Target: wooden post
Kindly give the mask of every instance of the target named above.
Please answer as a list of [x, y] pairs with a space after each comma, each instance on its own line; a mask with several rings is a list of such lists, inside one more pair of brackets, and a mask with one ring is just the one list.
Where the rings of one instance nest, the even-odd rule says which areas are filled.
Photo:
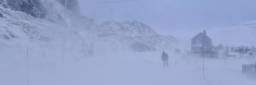
[[27, 46], [26, 51], [26, 63], [25, 61], [26, 65], [26, 85], [30, 85], [30, 59], [29, 52], [29, 48]]

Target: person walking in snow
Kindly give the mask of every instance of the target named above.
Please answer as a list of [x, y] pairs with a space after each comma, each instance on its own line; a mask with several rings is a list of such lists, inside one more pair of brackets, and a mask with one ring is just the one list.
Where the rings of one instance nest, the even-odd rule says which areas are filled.
[[163, 52], [161, 57], [162, 59], [163, 65], [164, 67], [168, 67], [168, 65], [169, 59], [168, 61], [169, 57], [168, 54], [165, 52]]

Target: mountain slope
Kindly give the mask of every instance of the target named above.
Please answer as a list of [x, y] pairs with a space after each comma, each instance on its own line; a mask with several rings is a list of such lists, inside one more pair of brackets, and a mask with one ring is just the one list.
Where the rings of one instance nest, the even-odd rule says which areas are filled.
[[[13, 6], [1, 0], [0, 11], [0, 33], [0, 70], [0, 84], [7, 85], [17, 85], [15, 84], [24, 85], [32, 84], [43, 85], [64, 85], [69, 83], [67, 82], [63, 82], [67, 77], [61, 73], [66, 73], [71, 76], [72, 72], [66, 72], [73, 67], [65, 67], [71, 65], [72, 65], [91, 58], [95, 60], [98, 54], [105, 54], [123, 52], [141, 52], [154, 51], [162, 49], [166, 49], [172, 46], [175, 40], [171, 37], [167, 38], [156, 33], [148, 26], [140, 22], [134, 22], [120, 23], [120, 25], [113, 25], [115, 28], [107, 28], [112, 25], [102, 25], [94, 22], [93, 19], [81, 16], [69, 10], [58, 2], [53, 0], [44, 0], [40, 3], [32, 0], [3, 0], [6, 1], [13, 1]], [[110, 32], [118, 35], [109, 36], [103, 34], [107, 34]], [[31, 5], [33, 9], [26, 9], [26, 7], [30, 7]], [[83, 68], [81, 64], [76, 67]], [[45, 10], [44, 7], [50, 7]], [[24, 4], [25, 8], [22, 8]], [[81, 81], [80, 84], [84, 84]], [[42, 8], [40, 8], [42, 4]]]

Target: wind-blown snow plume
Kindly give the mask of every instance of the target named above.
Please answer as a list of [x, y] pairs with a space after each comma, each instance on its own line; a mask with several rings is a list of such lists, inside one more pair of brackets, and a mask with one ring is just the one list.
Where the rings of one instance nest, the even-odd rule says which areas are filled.
[[80, 11], [79, 4], [78, 6], [78, 1], [76, 0], [58, 0], [64, 7], [70, 10], [75, 13], [79, 13]]

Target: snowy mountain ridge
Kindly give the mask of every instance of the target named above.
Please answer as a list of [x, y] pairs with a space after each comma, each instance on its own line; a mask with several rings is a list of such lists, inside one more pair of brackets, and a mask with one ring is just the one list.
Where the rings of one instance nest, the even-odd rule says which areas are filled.
[[[216, 43], [216, 45], [221, 44], [231, 46], [255, 46], [256, 44], [255, 44], [256, 42], [254, 36], [256, 32], [254, 31], [256, 31], [255, 27], [255, 23], [253, 22], [247, 22], [249, 23], [245, 23], [232, 26], [226, 27], [221, 27], [209, 29], [208, 31], [210, 35], [213, 39], [214, 43]], [[216, 35], [217, 34], [219, 35]]]
[[[128, 49], [132, 49], [132, 51], [150, 51], [168, 49], [173, 49], [175, 38], [171, 37], [167, 37], [160, 35], [147, 25], [143, 23], [136, 21], [132, 21], [118, 22], [110, 21], [100, 24], [95, 23], [93, 20], [69, 11], [68, 8], [58, 5], [56, 1], [49, 0], [49, 1], [45, 0], [43, 1], [39, 0], [34, 2], [33, 0], [23, 0], [19, 1], [14, 1], [14, 6], [6, 7], [2, 4], [0, 8], [0, 12], [3, 16], [0, 18], [0, 22], [4, 23], [0, 25], [2, 27], [1, 34], [2, 41], [9, 42], [13, 42], [7, 40], [14, 40], [17, 42], [24, 42], [24, 44], [28, 44], [32, 41], [48, 43], [49, 42], [62, 44], [68, 41], [71, 46], [75, 40], [76, 42], [87, 46], [83, 46], [73, 49], [93, 49], [93, 46], [97, 46], [96, 42], [103, 42], [106, 40], [110, 42], [108, 46], [113, 47], [113, 42], [120, 43], [120, 47], [124, 46]], [[53, 11], [48, 14], [47, 13], [47, 17], [41, 17], [41, 15], [31, 15], [31, 12], [39, 13], [37, 11], [43, 11], [36, 7], [39, 2], [45, 3], [41, 5], [49, 5], [49, 7], [53, 6], [51, 10], [47, 9], [48, 12]], [[22, 8], [18, 8], [23, 6], [25, 2], [27, 6], [28, 5], [33, 4], [35, 9], [32, 9], [28, 12]], [[33, 3], [36, 3], [35, 7]], [[73, 7], [78, 7], [77, 5]], [[76, 1], [73, 3], [77, 3]], [[66, 4], [65, 5], [70, 6]]]
[[150, 28], [151, 27], [143, 23], [136, 21], [129, 21], [121, 22], [110, 21], [106, 22], [100, 25], [100, 28], [103, 28], [98, 30], [101, 30], [105, 32], [109, 33], [109, 35], [115, 35], [113, 34], [117, 35], [132, 36], [147, 36], [158, 35], [155, 31]]

